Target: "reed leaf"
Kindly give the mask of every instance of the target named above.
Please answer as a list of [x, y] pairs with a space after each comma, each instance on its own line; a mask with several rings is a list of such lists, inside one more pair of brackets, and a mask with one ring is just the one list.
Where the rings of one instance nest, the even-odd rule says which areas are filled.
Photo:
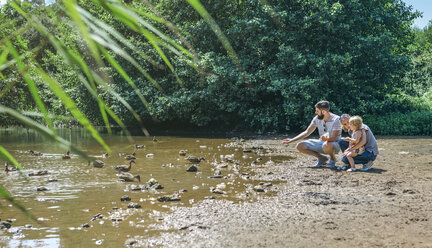
[[109, 53], [101, 46], [100, 49], [109, 63], [114, 67], [117, 71], [128, 83], [134, 90], [135, 92], [138, 96], [143, 104], [150, 113], [151, 113], [151, 108], [149, 104], [142, 94], [141, 93], [135, 84], [130, 78], [127, 74], [123, 69]]
[[31, 119], [14, 110], [10, 108], [0, 104], [0, 113], [9, 115], [24, 125], [31, 129], [36, 131], [43, 136], [53, 141], [57, 142], [60, 146], [66, 150], [69, 150], [81, 156], [87, 160], [92, 162], [93, 158], [91, 158], [85, 153], [78, 148], [73, 145], [68, 141], [62, 138], [57, 135], [50, 129], [45, 127]]
[[107, 113], [114, 119], [119, 126], [127, 132], [128, 132], [124, 124], [116, 114], [111, 111], [104, 101], [97, 96], [97, 92], [91, 87], [84, 76], [80, 73], [79, 72], [78, 77], [83, 84], [84, 84], [87, 89], [95, 98], [98, 102], [99, 109], [102, 106]]
[[[172, 51], [176, 54], [180, 56], [184, 56], [178, 52], [181, 51], [182, 52], [189, 57], [193, 59], [195, 59], [194, 55], [189, 51], [177, 43], [172, 39], [160, 31], [148, 22], [142, 18], [136, 13], [141, 13], [141, 11], [136, 11], [132, 9], [127, 6], [122, 4], [118, 1], [112, 1], [111, 4], [127, 14], [127, 15], [136, 20], [143, 26], [148, 30], [152, 32], [163, 39], [163, 40], [167, 42], [164, 42], [158, 39], [158, 43], [166, 47]], [[178, 51], [169, 46], [168, 43], [178, 49], [180, 51]], [[152, 15], [148, 13], [144, 13], [145, 16], [152, 16]], [[156, 21], [157, 20], [161, 21], [161, 19], [156, 17]], [[166, 24], [167, 23], [162, 21], [161, 23]], [[155, 18], [154, 17], [150, 19], [155, 19]]]
[[106, 83], [97, 73], [92, 74], [98, 83], [104, 90], [112, 95], [120, 102], [131, 112], [134, 117], [138, 122], [142, 123], [141, 119], [139, 116], [126, 100], [124, 100], [124, 98], [108, 85]]
[[0, 93], [0, 99], [2, 99], [10, 89], [12, 89], [16, 83], [16, 81], [14, 81], [6, 85], [6, 87], [4, 87]]
[[2, 197], [3, 198], [10, 202], [11, 204], [19, 209], [30, 218], [34, 220], [34, 221], [38, 221], [37, 220], [22, 204], [15, 200], [13, 196], [1, 185], [0, 186], [0, 194]]
[[107, 152], [111, 152], [110, 148], [100, 136], [98, 131], [93, 127], [91, 123], [83, 113], [79, 109], [75, 103], [63, 90], [59, 83], [54, 79], [50, 77], [38, 66], [35, 70], [45, 81], [49, 86], [53, 93], [61, 100], [64, 105], [70, 112], [79, 122], [82, 126], [90, 132], [92, 136]]
[[[96, 91], [96, 86], [94, 82], [90, 68], [86, 64], [82, 58], [82, 57], [76, 54], [69, 49], [61, 42], [58, 39], [48, 32], [47, 28], [36, 18], [30, 18], [19, 6], [12, 2], [11, 5], [22, 15], [43, 35], [47, 36], [52, 44], [55, 48], [63, 57], [68, 64], [73, 67], [76, 66], [82, 70], [89, 80], [92, 87], [88, 87], [88, 85], [85, 87], [91, 92]], [[104, 123], [110, 133], [111, 131], [108, 119], [106, 116], [105, 109], [104, 107], [100, 107], [101, 113], [103, 117]], [[97, 101], [100, 106], [102, 100], [94, 93], [92, 95]], [[86, 80], [81, 80], [82, 82], [86, 82]], [[89, 89], [93, 88], [93, 90]]]
[[110, 39], [103, 31], [97, 30], [97, 33], [93, 34], [92, 33], [92, 38], [101, 45], [108, 48], [112, 51], [114, 52], [125, 59], [129, 62], [154, 85], [158, 90], [163, 91], [163, 90], [159, 84], [146, 72], [144, 70], [132, 57], [119, 46], [118, 46], [114, 40]]
[[116, 39], [122, 44], [126, 47], [135, 52], [139, 55], [145, 60], [149, 62], [153, 65], [157, 67], [158, 63], [155, 61], [148, 55], [143, 52], [138, 48], [130, 42], [120, 33], [112, 27], [109, 25], [103, 22], [92, 15], [87, 11], [84, 9], [78, 6], [78, 10], [82, 15], [84, 17], [89, 21], [86, 23], [96, 30], [100, 28], [96, 28], [99, 27], [107, 32], [106, 33], [110, 35]]
[[[5, 50], [0, 54], [0, 65], [3, 65], [7, 59], [8, 52], [9, 51]], [[6, 80], [5, 76], [1, 73], [1, 69], [0, 72], [0, 77], [4, 80]]]
[[123, 5], [117, 4], [112, 4], [109, 2], [98, 0], [92, 0], [99, 4], [112, 14], [116, 18], [135, 31], [142, 34], [149, 42], [157, 52], [162, 59], [174, 75], [181, 88], [183, 84], [174, 69], [174, 68], [168, 58], [158, 44], [165, 44], [163, 42], [150, 32], [140, 26], [139, 20], [133, 18], [134, 14], [127, 11], [127, 9], [123, 8]]
[[9, 40], [6, 40], [5, 42], [12, 56], [15, 58], [17, 66], [24, 79], [24, 80], [27, 84], [32, 96], [36, 103], [38, 107], [42, 112], [44, 116], [46, 122], [51, 129], [54, 130], [54, 126], [50, 117], [49, 116], [45, 106], [40, 97], [38, 91], [36, 84], [28, 74], [28, 68], [27, 68], [12, 44]]
[[92, 54], [94, 59], [100, 64], [102, 63], [101, 59], [100, 54], [95, 43], [94, 42], [90, 37], [90, 33], [85, 23], [82, 19], [80, 14], [77, 9], [78, 5], [77, 6], [76, 0], [63, 0], [62, 2], [65, 7], [67, 11], [66, 11], [71, 18], [78, 27], [82, 35], [82, 37], [86, 42], [89, 49]]
[[200, 2], [199, 0], [187, 0], [188, 3], [203, 17], [205, 21], [209, 24], [213, 31], [217, 36], [228, 53], [228, 54], [240, 68], [240, 61], [236, 53], [230, 43], [228, 39], [224, 34], [216, 22], [211, 16]]
[[6, 161], [16, 166], [19, 170], [23, 170], [23, 168], [19, 163], [4, 147], [0, 145], [0, 156]]

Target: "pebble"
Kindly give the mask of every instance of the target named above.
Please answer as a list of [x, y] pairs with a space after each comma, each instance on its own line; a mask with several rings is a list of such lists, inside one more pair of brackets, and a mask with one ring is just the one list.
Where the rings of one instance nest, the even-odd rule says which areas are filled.
[[37, 190], [38, 191], [48, 191], [48, 188], [41, 186], [42, 187], [38, 187]]
[[226, 194], [226, 192], [221, 190], [222, 189], [219, 189], [214, 187], [210, 187], [210, 192], [216, 194]]
[[93, 221], [97, 219], [97, 218], [102, 219], [103, 217], [104, 216], [100, 213], [99, 213], [95, 215], [91, 218], [90, 222], [91, 221]]
[[262, 185], [257, 185], [253, 187], [253, 190], [257, 192], [264, 192], [264, 189]]
[[197, 172], [198, 170], [198, 168], [194, 165], [191, 166], [185, 171], [190, 172]]
[[131, 198], [127, 195], [123, 195], [125, 196], [122, 196], [120, 200], [123, 201], [131, 201]]
[[124, 244], [126, 246], [131, 246], [139, 242], [135, 239], [131, 238], [130, 238], [126, 240]]
[[151, 189], [161, 189], [165, 188], [161, 185], [159, 183], [156, 179], [152, 178], [146, 183], [146, 184], [143, 188], [144, 190], [144, 188], [148, 190]]
[[46, 181], [51, 182], [58, 182], [58, 179], [54, 177], [51, 177]]
[[175, 192], [173, 195], [169, 196], [163, 196], [158, 198], [157, 200], [160, 202], [176, 201], [180, 201], [181, 199], [178, 193], [179, 192]]
[[136, 209], [141, 208], [141, 205], [137, 203], [129, 203], [128, 206], [128, 208], [138, 208]]
[[11, 224], [9, 222], [3, 221], [1, 222], [0, 223], [0, 230], [4, 229], [8, 229], [11, 228]]
[[140, 191], [142, 188], [140, 186], [136, 185], [131, 185], [130, 188], [131, 191]]

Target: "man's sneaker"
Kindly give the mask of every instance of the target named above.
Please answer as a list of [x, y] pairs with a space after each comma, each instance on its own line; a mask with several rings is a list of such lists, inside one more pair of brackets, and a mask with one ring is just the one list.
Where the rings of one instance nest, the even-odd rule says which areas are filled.
[[351, 168], [346, 171], [348, 172], [354, 172], [358, 170], [355, 168]]
[[328, 158], [324, 157], [326, 158], [322, 158], [318, 159], [318, 160], [317, 164], [313, 167], [318, 168], [322, 166], [322, 165], [328, 161]]
[[335, 169], [336, 169], [336, 164], [335, 166], [336, 162], [335, 160], [330, 160], [326, 167], [326, 168]]
[[370, 169], [373, 165], [374, 162], [371, 160], [369, 162], [363, 165], [363, 168], [359, 169], [361, 171], [366, 171]]

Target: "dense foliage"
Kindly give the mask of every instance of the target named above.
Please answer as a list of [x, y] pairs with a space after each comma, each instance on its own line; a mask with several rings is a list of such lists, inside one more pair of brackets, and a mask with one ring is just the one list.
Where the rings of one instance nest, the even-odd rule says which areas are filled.
[[[163, 48], [174, 68], [174, 73], [146, 39], [132, 31], [90, 0], [80, 0], [80, 5], [101, 20], [111, 25], [139, 50], [126, 49], [160, 86], [160, 90], [131, 64], [119, 56], [115, 57], [149, 103], [147, 109], [127, 81], [108, 64], [98, 69], [107, 72], [109, 86], [121, 95], [142, 118], [148, 127], [183, 128], [198, 127], [223, 130], [247, 130], [259, 132], [275, 131], [279, 132], [296, 131], [307, 126], [314, 113], [313, 105], [320, 100], [326, 99], [332, 103], [332, 112], [339, 114], [346, 112], [363, 116], [377, 134], [430, 135], [432, 97], [431, 64], [431, 29], [413, 30], [411, 26], [413, 19], [419, 15], [399, 0], [297, 0], [291, 1], [273, 0], [269, 1], [261, 0], [238, 1], [228, 0], [205, 0], [201, 1], [228, 39], [236, 54], [228, 53], [212, 28], [186, 1], [180, 0], [125, 1], [127, 5], [140, 11], [144, 18], [150, 11], [174, 26], [164, 25], [154, 21], [149, 21], [191, 51], [197, 58], [197, 67], [191, 67], [188, 60], [180, 57], [167, 47]], [[28, 56], [33, 56], [49, 73], [60, 81], [67, 92], [95, 124], [104, 124], [96, 104], [73, 70], [49, 44], [44, 44], [41, 35], [34, 29], [29, 29], [13, 39], [15, 46]], [[21, 4], [35, 15], [40, 16], [50, 31], [70, 48], [84, 54], [88, 53], [84, 42], [58, 4], [45, 7], [25, 1]], [[12, 67], [2, 71], [1, 88], [14, 83], [13, 91], [0, 98], [1, 104], [20, 110], [36, 110], [35, 106], [18, 73]], [[0, 39], [26, 24], [21, 16], [6, 3], [0, 10]], [[123, 104], [100, 89], [99, 94], [130, 127], [136, 125], [136, 121]], [[69, 115], [65, 109], [49, 90], [44, 88], [43, 80], [36, 77], [45, 102], [53, 115]], [[140, 55], [144, 51], [152, 59], [145, 59]], [[86, 56], [86, 63], [93, 64], [91, 57]], [[8, 125], [8, 119], [3, 118], [1, 124]], [[394, 122], [400, 129], [391, 128]]]

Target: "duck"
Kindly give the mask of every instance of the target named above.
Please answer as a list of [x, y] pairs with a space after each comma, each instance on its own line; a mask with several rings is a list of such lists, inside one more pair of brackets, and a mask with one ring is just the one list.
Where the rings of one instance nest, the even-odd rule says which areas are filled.
[[135, 144], [135, 148], [138, 149], [142, 149], [146, 146], [144, 145], [139, 145]]
[[187, 151], [185, 150], [180, 150], [179, 153], [180, 156], [185, 156], [187, 153]]
[[49, 174], [47, 170], [40, 170], [42, 171], [38, 171], [34, 173], [29, 173], [28, 176], [41, 176]]
[[201, 160], [205, 160], [205, 158], [203, 157], [198, 158], [198, 157], [193, 156], [189, 156], [185, 158], [187, 160], [192, 163], [200, 163]]
[[135, 163], [135, 160], [130, 160], [129, 165], [118, 165], [113, 168], [118, 171], [126, 172], [130, 171], [132, 163]]
[[128, 155], [124, 158], [127, 160], [135, 160], [136, 159], [135, 155], [136, 157], [136, 153], [134, 152], [133, 151], [132, 155]]
[[11, 171], [15, 171], [18, 169], [14, 168], [9, 168], [8, 162], [6, 160], [5, 162], [5, 172], [7, 173]]
[[121, 172], [116, 175], [122, 180], [126, 182], [131, 182], [135, 181], [135, 177], [140, 183], [141, 179], [140, 181], [140, 175], [132, 175], [131, 173], [127, 172]]
[[39, 152], [31, 150], [28, 152], [33, 156], [42, 156], [43, 154]]
[[66, 155], [64, 155], [63, 154], [62, 159], [71, 159], [70, 152], [71, 151], [67, 151]]
[[103, 155], [102, 153], [102, 158], [108, 158], [109, 156], [109, 154], [108, 153], [104, 153]]
[[159, 140], [154, 136], [152, 140], [153, 142], [157, 142]]
[[103, 161], [99, 160], [95, 160], [88, 163], [94, 166], [92, 167], [99, 168], [103, 168], [105, 164]]

